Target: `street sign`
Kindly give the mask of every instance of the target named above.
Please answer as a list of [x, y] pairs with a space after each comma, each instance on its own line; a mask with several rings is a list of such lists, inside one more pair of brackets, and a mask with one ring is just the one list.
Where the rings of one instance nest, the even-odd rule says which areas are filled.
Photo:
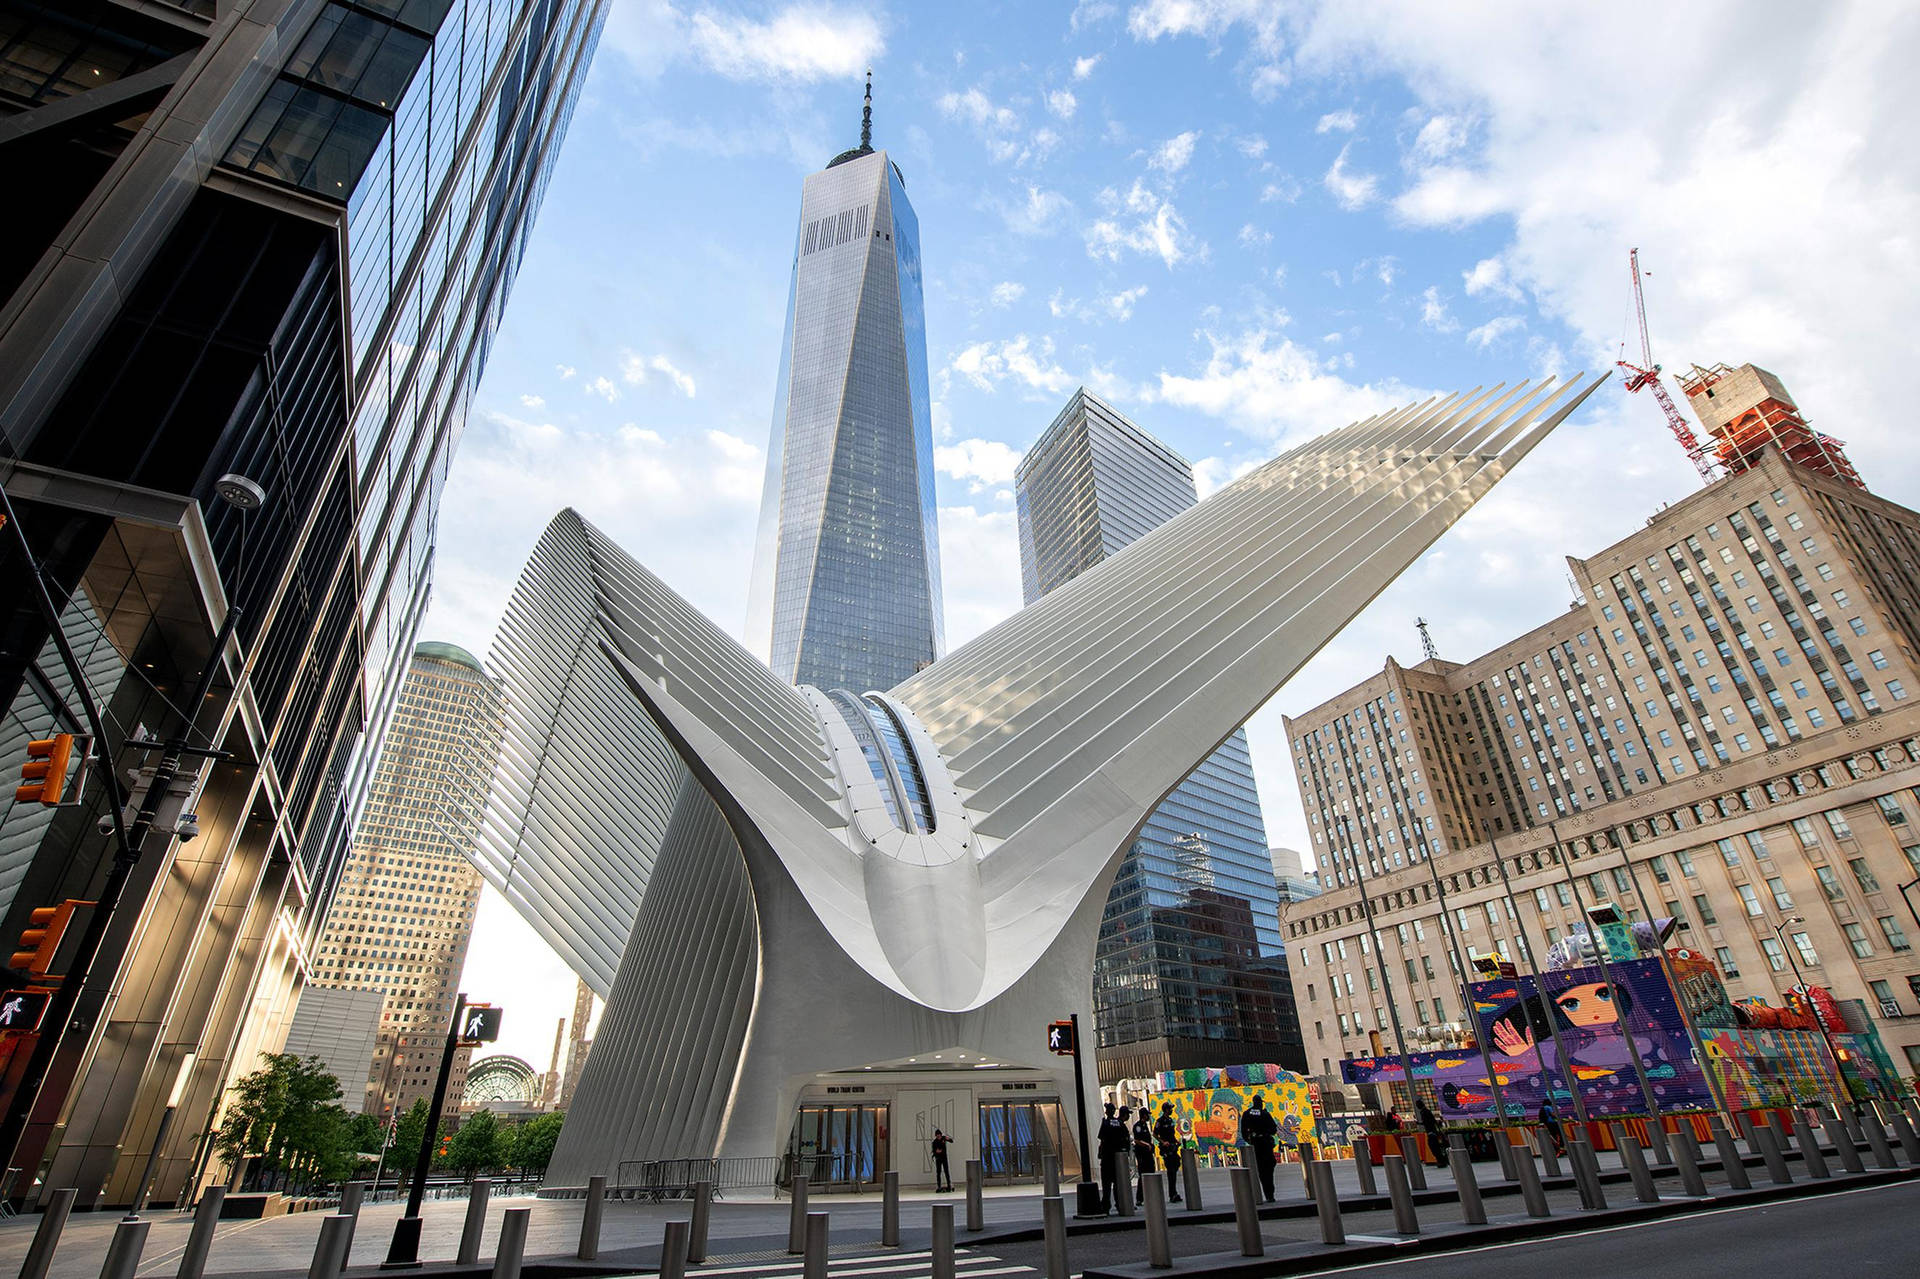
[[1057, 1055], [1075, 1055], [1076, 1051], [1074, 1028], [1072, 1021], [1061, 1020], [1050, 1023], [1047, 1029], [1047, 1045], [1050, 1052]]
[[0, 1032], [31, 1033], [38, 1031], [49, 1006], [52, 992], [40, 990], [8, 990], [0, 993]]
[[471, 1045], [498, 1041], [502, 1009], [486, 1005], [469, 1005], [463, 1010], [458, 1037], [462, 1044]]

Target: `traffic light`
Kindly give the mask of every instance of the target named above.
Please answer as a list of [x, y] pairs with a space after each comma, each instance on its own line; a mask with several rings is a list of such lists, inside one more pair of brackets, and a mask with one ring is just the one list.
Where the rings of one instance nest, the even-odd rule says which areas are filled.
[[1077, 1048], [1073, 1023], [1069, 1020], [1051, 1022], [1048, 1027], [1047, 1042], [1049, 1052], [1058, 1055], [1075, 1055]]
[[73, 734], [57, 734], [49, 738], [30, 740], [28, 747], [28, 759], [22, 766], [23, 784], [16, 788], [16, 802], [36, 802], [48, 806], [58, 806], [65, 792], [67, 772], [75, 742]]
[[45, 976], [49, 971], [63, 936], [71, 922], [76, 908], [83, 903], [69, 900], [58, 906], [37, 908], [31, 911], [28, 925], [20, 934], [19, 948], [10, 955], [8, 968], [25, 971], [37, 976]]

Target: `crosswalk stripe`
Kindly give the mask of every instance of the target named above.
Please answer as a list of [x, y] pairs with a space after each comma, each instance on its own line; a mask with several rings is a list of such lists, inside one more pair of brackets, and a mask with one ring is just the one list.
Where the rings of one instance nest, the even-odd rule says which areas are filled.
[[[829, 1274], [850, 1279], [858, 1277], [922, 1271], [927, 1267], [917, 1264], [931, 1260], [930, 1250], [910, 1253], [875, 1253], [858, 1256], [844, 1256], [829, 1259]], [[707, 1276], [760, 1275], [771, 1279], [800, 1274], [804, 1267], [804, 1260], [740, 1265], [724, 1267], [689, 1266], [689, 1274], [703, 1278]], [[955, 1253], [956, 1274], [968, 1276], [988, 1276], [1032, 1272], [1032, 1268], [1020, 1266], [1004, 1267], [1002, 1259], [988, 1254]]]

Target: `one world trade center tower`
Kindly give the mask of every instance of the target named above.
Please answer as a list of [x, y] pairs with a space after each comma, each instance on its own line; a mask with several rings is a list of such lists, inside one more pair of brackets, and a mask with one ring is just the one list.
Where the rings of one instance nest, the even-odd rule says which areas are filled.
[[749, 603], [747, 640], [783, 679], [828, 690], [888, 689], [938, 659], [944, 647], [922, 280], [917, 222], [898, 166], [871, 145], [871, 83], [869, 79], [859, 148], [842, 153], [804, 183]]

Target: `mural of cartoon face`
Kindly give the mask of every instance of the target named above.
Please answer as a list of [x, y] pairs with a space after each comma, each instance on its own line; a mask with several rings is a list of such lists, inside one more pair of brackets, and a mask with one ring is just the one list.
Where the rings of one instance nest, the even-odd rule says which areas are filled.
[[1618, 1021], [1618, 1010], [1616, 1006], [1616, 989], [1605, 983], [1589, 983], [1571, 987], [1557, 996], [1554, 1001], [1570, 1025], [1577, 1027], [1589, 1027], [1614, 1024]]
[[1241, 1109], [1238, 1100], [1225, 1090], [1218, 1090], [1209, 1105], [1206, 1136], [1229, 1145], [1237, 1143]]

